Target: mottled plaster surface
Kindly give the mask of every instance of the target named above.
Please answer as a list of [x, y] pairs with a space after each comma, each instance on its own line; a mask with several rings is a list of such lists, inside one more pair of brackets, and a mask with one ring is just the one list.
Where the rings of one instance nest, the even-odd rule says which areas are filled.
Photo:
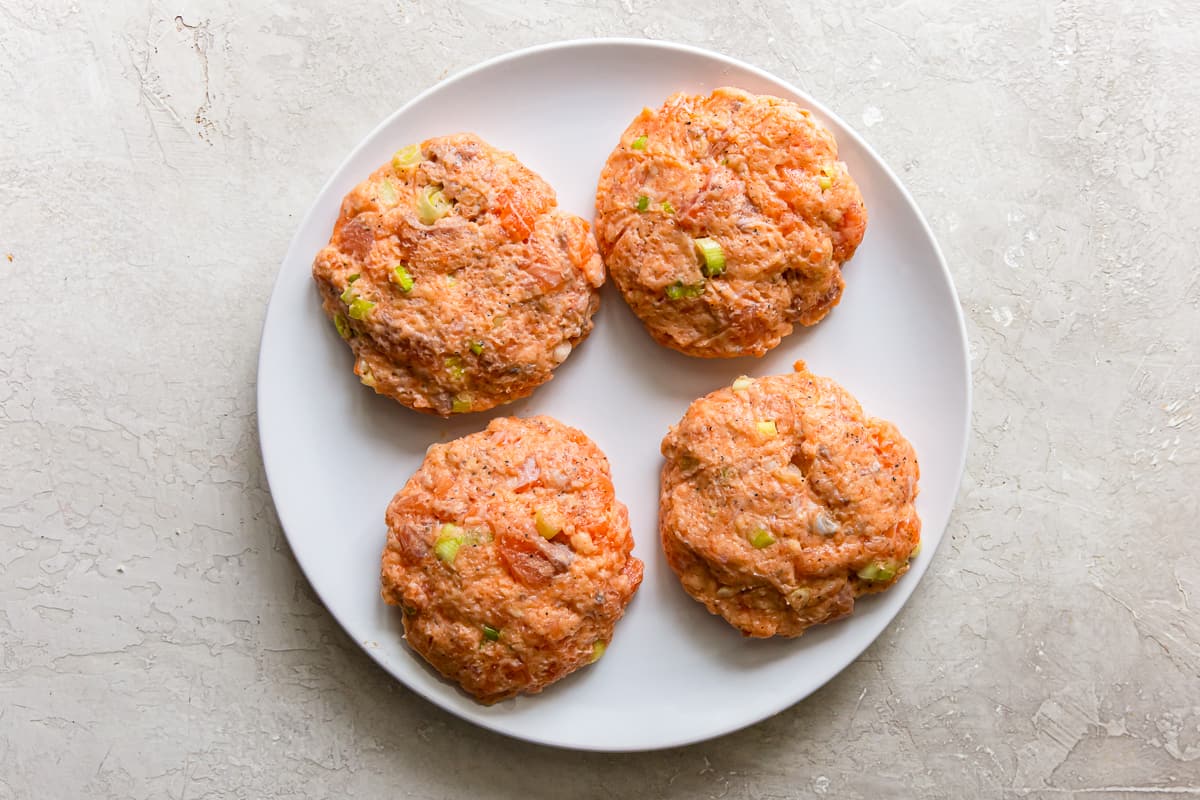
[[[1200, 482], [1200, 146], [1200, 12], [1194, 3], [913, 1], [800, 5], [781, 2], [402, 2], [335, 4], [0, 0], [0, 634], [0, 798], [404, 797], [1057, 798], [1100, 800], [1200, 794], [1200, 580], [1195, 553]], [[933, 225], [955, 277], [970, 333], [975, 381], [974, 439], [959, 506], [926, 580], [889, 631], [840, 677], [794, 708], [740, 733], [689, 748], [629, 756], [568, 753], [507, 740], [452, 718], [395, 683], [362, 654], [315, 599], [286, 546], [265, 484], [255, 431], [255, 356], [270, 283], [300, 216], [342, 156], [384, 116], [437, 79], [504, 51], [555, 39], [627, 34], [695, 43], [747, 59], [814, 93], [860, 130], [906, 182]]]

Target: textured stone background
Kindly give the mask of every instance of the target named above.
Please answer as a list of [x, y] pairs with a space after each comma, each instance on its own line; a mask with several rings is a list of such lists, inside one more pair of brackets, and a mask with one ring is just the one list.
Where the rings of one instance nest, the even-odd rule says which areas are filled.
[[[1011, 797], [1106, 799], [1200, 794], [1200, 580], [1195, 553], [1200, 482], [1200, 147], [1200, 14], [1195, 3], [925, 1], [796, 5], [774, 2], [378, 2], [315, 10], [287, 2], [0, 2], [0, 798], [578, 797], [582, 798]], [[430, 706], [374, 667], [315, 600], [286, 547], [265, 485], [255, 432], [254, 389], [258, 337], [271, 282], [299, 217], [342, 156], [385, 115], [437, 79], [498, 53], [560, 38], [611, 35], [662, 37], [713, 47], [762, 66], [820, 97], [860, 131], [899, 172], [930, 219], [953, 271], [971, 332], [976, 403], [973, 450], [951, 534], [904, 614], [858, 662], [807, 701], [753, 728], [696, 747], [632, 756], [576, 754], [520, 744], [474, 728]]]

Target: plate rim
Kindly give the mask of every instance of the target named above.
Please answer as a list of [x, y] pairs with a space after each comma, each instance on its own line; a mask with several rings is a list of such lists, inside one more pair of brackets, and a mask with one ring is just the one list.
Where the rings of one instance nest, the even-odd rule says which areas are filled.
[[[386, 674], [416, 696], [473, 725], [521, 741], [570, 751], [621, 753], [649, 752], [710, 741], [760, 723], [802, 702], [838, 676], [876, 642], [908, 604], [943, 542], [961, 492], [971, 440], [973, 389], [969, 339], [962, 304], [950, 269], [925, 215], [905, 185], [879, 153], [849, 124], [808, 92], [798, 89], [793, 83], [752, 64], [714, 50], [665, 39], [602, 36], [557, 40], [503, 53], [467, 67], [427, 87], [387, 115], [358, 140], [327, 176], [297, 226], [276, 272], [260, 331], [255, 377], [256, 430], [267, 488], [288, 548], [310, 588], [344, 633]], [[284, 511], [276, 501], [263, 426], [263, 394], [264, 344], [285, 272], [304, 232], [312, 223], [319, 202], [364, 143], [372, 139], [395, 120], [429, 96], [501, 64], [554, 51], [608, 46], [645, 48], [650, 51], [661, 50], [697, 56], [734, 67], [783, 86], [839, 126], [881, 168], [920, 223], [921, 231], [931, 246], [952, 300], [962, 352], [964, 420], [952, 506], [936, 548], [910, 570], [911, 588], [895, 613], [860, 647], [850, 647], [832, 661], [837, 667], [798, 698], [784, 694], [785, 699], [756, 717], [718, 725], [708, 730], [643, 745], [615, 746], [559, 742], [505, 726], [500, 716], [472, 717], [436, 693], [421, 692], [391, 670], [377, 651], [357, 641], [313, 580], [305, 558], [293, 544]]]

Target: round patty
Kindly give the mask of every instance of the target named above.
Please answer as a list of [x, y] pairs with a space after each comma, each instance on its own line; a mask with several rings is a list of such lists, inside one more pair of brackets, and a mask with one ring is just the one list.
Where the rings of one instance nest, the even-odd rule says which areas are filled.
[[615, 498], [607, 458], [586, 435], [551, 418], [542, 416], [527, 419], [497, 418], [484, 431], [429, 448], [424, 463], [392, 501], [387, 511], [388, 541], [382, 557], [382, 597], [390, 604], [401, 606], [407, 642], [439, 672], [487, 705], [520, 693], [535, 693], [601, 656], [642, 577], [643, 563], [631, 555], [633, 545], [626, 507]]
[[475, 135], [461, 134], [431, 139], [403, 150], [345, 197], [330, 243], [318, 254], [312, 267], [325, 312], [356, 354], [355, 370], [363, 383], [413, 409], [442, 415], [487, 409], [525, 396], [552, 377], [552, 371], [591, 330], [604, 273], [587, 221], [558, 209], [551, 186], [509, 154], [495, 149]]
[[754, 379], [745, 378], [695, 401], [661, 444], [666, 463], [661, 479], [660, 532], [667, 558], [688, 593], [749, 637], [797, 636], [810, 626], [850, 615], [857, 596], [886, 589], [906, 572], [920, 540], [920, 520], [913, 505], [920, 471], [913, 448], [890, 422], [865, 416], [856, 400], [835, 382], [809, 373], [799, 361], [795, 373]]
[[835, 139], [807, 110], [780, 98], [721, 87], [708, 96], [675, 94], [657, 112], [646, 108], [627, 129], [603, 169], [597, 191], [596, 235], [605, 264], [628, 304], [658, 342], [687, 354], [706, 358], [764, 354], [792, 331], [794, 322], [813, 326], [839, 302], [844, 283], [839, 269], [863, 240], [867, 215], [859, 189], [839, 159]]

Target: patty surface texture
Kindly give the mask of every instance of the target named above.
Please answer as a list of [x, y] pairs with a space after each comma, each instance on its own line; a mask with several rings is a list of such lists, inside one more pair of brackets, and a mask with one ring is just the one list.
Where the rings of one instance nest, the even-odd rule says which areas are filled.
[[694, 402], [661, 443], [666, 462], [661, 475], [660, 534], [666, 557], [687, 593], [749, 637], [798, 636], [808, 627], [850, 615], [857, 597], [889, 588], [905, 573], [920, 541], [921, 523], [913, 504], [918, 492], [919, 467], [914, 449], [891, 422], [865, 415], [856, 399], [831, 379], [811, 375], [800, 361], [792, 374], [739, 380]]

